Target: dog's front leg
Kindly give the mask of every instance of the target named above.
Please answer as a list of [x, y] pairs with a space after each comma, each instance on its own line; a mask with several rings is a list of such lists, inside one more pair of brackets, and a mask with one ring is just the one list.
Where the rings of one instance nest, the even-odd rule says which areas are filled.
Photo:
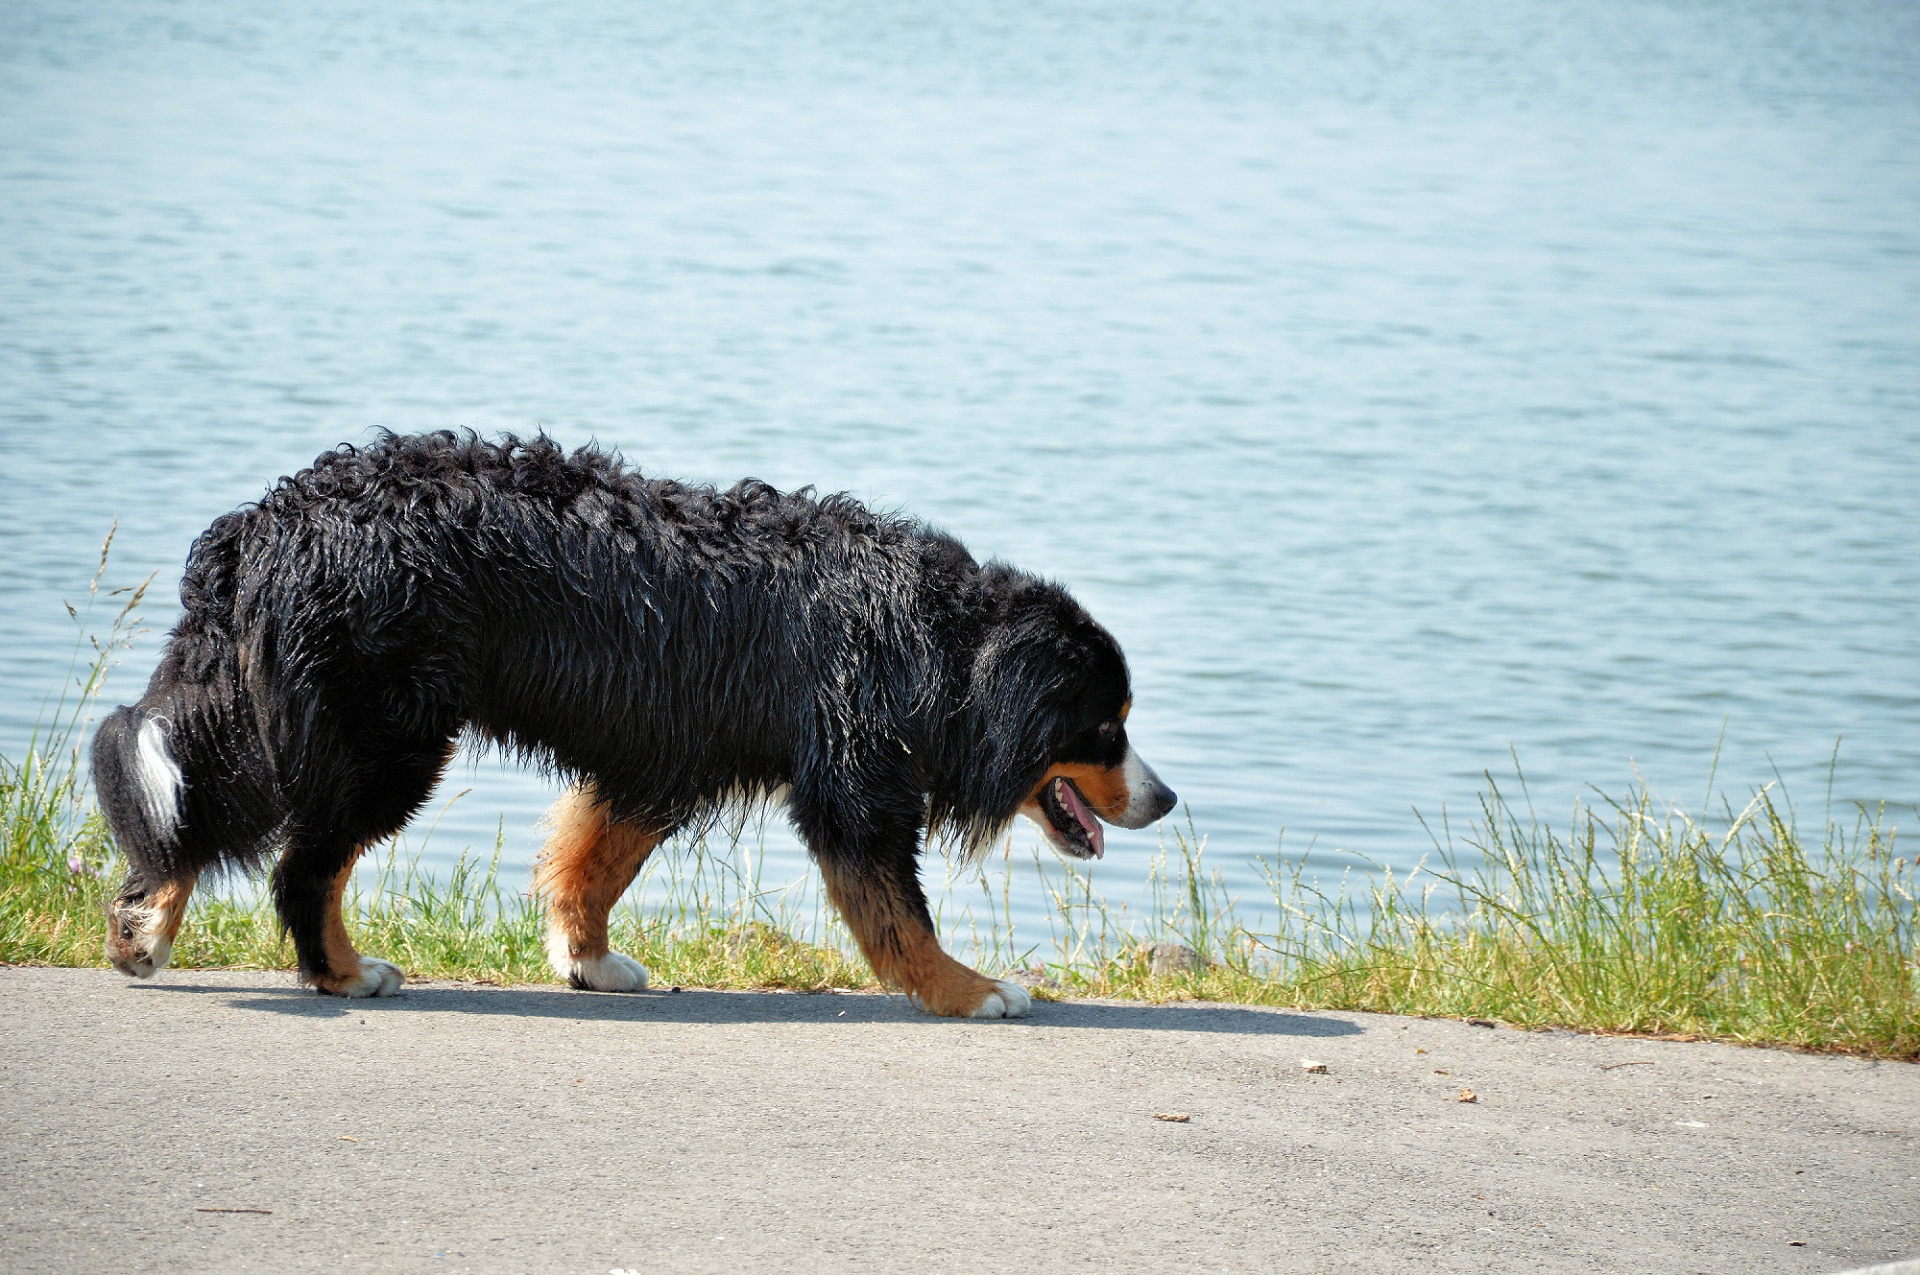
[[914, 848], [917, 834], [904, 849], [815, 850], [830, 899], [849, 927], [870, 965], [883, 982], [902, 987], [924, 1011], [943, 1016], [982, 1018], [1023, 1017], [1031, 1011], [1029, 993], [1015, 984], [989, 979], [952, 958], [941, 947], [919, 882]]
[[278, 915], [294, 946], [302, 980], [324, 994], [355, 998], [393, 996], [405, 982], [400, 967], [386, 960], [359, 955], [344, 925], [343, 902], [355, 861], [365, 846], [346, 843], [341, 838], [293, 833], [273, 874], [272, 885]]
[[552, 831], [535, 867], [535, 890], [547, 903], [547, 950], [554, 971], [576, 988], [613, 992], [647, 988], [650, 974], [637, 960], [609, 948], [609, 913], [662, 838], [658, 832], [614, 820], [592, 781], [577, 785], [556, 802], [545, 820]]

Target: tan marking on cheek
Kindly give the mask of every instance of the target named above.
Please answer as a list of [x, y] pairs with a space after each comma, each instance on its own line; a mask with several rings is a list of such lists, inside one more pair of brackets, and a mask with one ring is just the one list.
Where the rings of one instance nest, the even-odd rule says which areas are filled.
[[157, 932], [170, 943], [176, 940], [182, 926], [190, 897], [197, 880], [196, 873], [179, 880], [167, 882], [149, 896], [148, 903], [156, 912], [158, 921]]
[[1065, 778], [1072, 782], [1083, 798], [1096, 813], [1109, 819], [1123, 815], [1131, 802], [1122, 768], [1109, 768], [1080, 763], [1060, 763], [1050, 768], [1030, 796], [1026, 804], [1038, 807], [1039, 794], [1056, 778]]
[[1129, 699], [1123, 703], [1119, 712], [1119, 718], [1124, 724], [1130, 713], [1133, 700]]
[[534, 890], [547, 899], [549, 927], [565, 936], [571, 958], [579, 961], [607, 956], [609, 912], [662, 839], [658, 834], [632, 823], [614, 821], [590, 782], [568, 790], [549, 811], [545, 821], [552, 830], [535, 866]]
[[109, 962], [117, 966], [134, 964], [141, 954], [135, 950], [136, 944], [122, 935], [123, 926], [134, 929], [137, 936], [137, 927], [131, 926], [131, 918], [125, 914], [132, 909], [115, 899], [109, 902], [106, 915], [107, 925], [105, 948]]
[[[197, 882], [197, 873], [161, 883], [138, 902], [125, 905], [117, 900], [109, 904], [106, 947], [109, 960], [129, 965], [138, 964], [152, 956], [147, 948], [151, 938], [160, 937], [171, 945], [178, 937], [192, 892]], [[122, 926], [132, 928], [132, 938], [122, 938]]]
[[1047, 786], [1060, 772], [1060, 767], [1055, 767], [1044, 773], [1020, 808], [1023, 811], [1040, 812], [1041, 808], [1040, 797]]

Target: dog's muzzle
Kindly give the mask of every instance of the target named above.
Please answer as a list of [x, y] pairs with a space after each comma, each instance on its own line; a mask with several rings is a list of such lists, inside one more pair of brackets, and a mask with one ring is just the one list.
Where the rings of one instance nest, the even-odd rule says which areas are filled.
[[1122, 769], [1129, 801], [1126, 809], [1116, 817], [1109, 817], [1109, 822], [1128, 829], [1142, 828], [1164, 817], [1177, 803], [1177, 796], [1138, 755], [1130, 747]]

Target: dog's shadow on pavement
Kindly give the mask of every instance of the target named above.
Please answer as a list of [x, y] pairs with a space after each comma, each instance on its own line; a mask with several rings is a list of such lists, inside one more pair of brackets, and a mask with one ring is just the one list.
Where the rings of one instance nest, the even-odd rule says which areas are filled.
[[372, 1014], [443, 1014], [572, 1020], [729, 1024], [772, 1023], [835, 1026], [905, 1023], [941, 1028], [1134, 1030], [1312, 1037], [1360, 1035], [1362, 1027], [1341, 1019], [1294, 1011], [1200, 1003], [1153, 1005], [1085, 1001], [1035, 1002], [1031, 1016], [998, 1024], [928, 1017], [899, 994], [677, 991], [663, 989], [617, 994], [581, 992], [559, 987], [492, 987], [449, 984], [410, 985], [394, 998], [342, 1000], [290, 985], [243, 987], [178, 983], [137, 984], [141, 992], [223, 997], [232, 1008], [310, 1019], [329, 1019]]

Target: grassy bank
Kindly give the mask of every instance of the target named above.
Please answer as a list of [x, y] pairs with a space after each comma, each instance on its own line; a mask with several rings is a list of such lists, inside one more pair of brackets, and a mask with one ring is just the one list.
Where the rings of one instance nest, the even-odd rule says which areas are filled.
[[[1563, 831], [1514, 806], [1490, 778], [1475, 819], [1457, 834], [1442, 827], [1430, 866], [1405, 877], [1376, 873], [1365, 890], [1324, 892], [1281, 854], [1266, 865], [1271, 896], [1254, 925], [1211, 872], [1191, 828], [1170, 831], [1141, 917], [1107, 907], [1084, 871], [1047, 869], [1054, 917], [1047, 945], [1013, 949], [1002, 874], [955, 893], [975, 900], [946, 929], [968, 938], [987, 968], [1025, 967], [1039, 994], [1184, 999], [1496, 1019], [1519, 1026], [1689, 1036], [1920, 1059], [1920, 928], [1915, 913], [1916, 862], [1901, 858], [1883, 811], [1860, 810], [1807, 836], [1771, 788], [1706, 823], [1657, 806], [1644, 787], [1575, 813]], [[103, 905], [123, 869], [85, 790], [81, 735], [105, 670], [132, 630], [137, 591], [109, 625], [110, 639], [77, 657], [70, 689], [23, 760], [0, 759], [0, 962], [102, 965]], [[641, 959], [661, 983], [728, 988], [870, 988], [874, 980], [831, 915], [796, 912], [759, 887], [749, 853], [700, 845], [661, 852], [615, 916], [615, 945]], [[469, 858], [441, 879], [420, 873], [403, 846], [390, 846], [356, 880], [349, 917], [362, 949], [399, 961], [412, 976], [547, 982], [538, 905], [492, 861]], [[289, 968], [292, 955], [256, 891], [197, 897], [174, 955], [174, 966]]]

